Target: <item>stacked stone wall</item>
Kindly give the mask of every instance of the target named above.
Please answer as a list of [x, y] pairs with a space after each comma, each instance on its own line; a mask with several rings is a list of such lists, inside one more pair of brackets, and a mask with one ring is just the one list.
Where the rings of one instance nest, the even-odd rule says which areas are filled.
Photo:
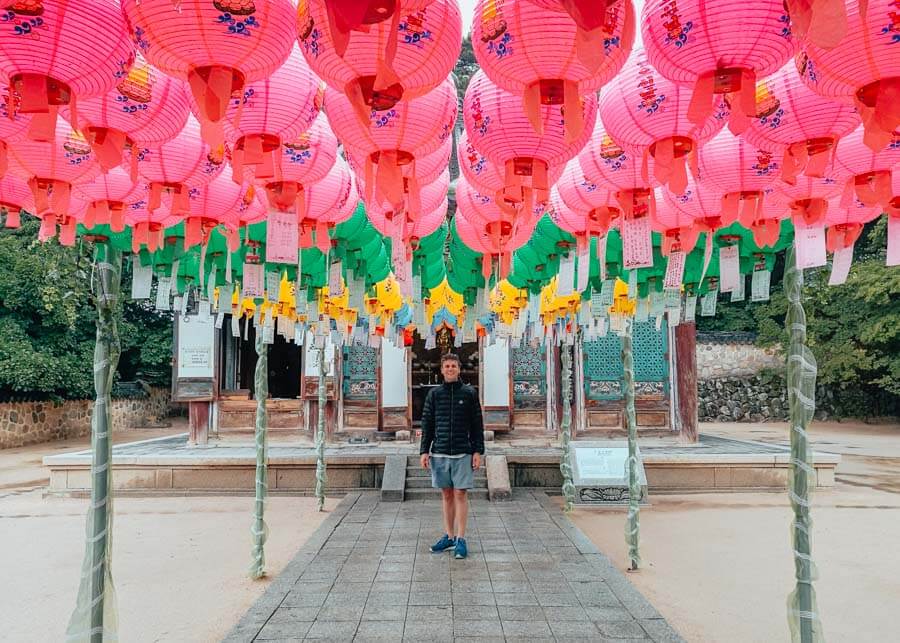
[[[20, 447], [32, 444], [90, 435], [93, 400], [68, 400], [63, 402], [43, 401], [13, 401], [0, 403], [0, 449]], [[117, 398], [111, 401], [111, 420], [115, 431], [127, 430], [155, 423], [169, 413], [170, 391], [166, 388], [151, 388], [145, 396]]]
[[779, 347], [759, 347], [754, 344], [752, 335], [742, 333], [702, 334], [698, 336], [697, 347], [697, 379], [702, 381], [723, 379], [752, 377], [766, 370], [783, 370], [785, 365], [784, 357]]

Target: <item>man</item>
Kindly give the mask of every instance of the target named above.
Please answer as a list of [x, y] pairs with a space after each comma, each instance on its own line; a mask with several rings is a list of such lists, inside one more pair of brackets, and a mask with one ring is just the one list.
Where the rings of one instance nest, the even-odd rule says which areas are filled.
[[457, 355], [449, 353], [441, 357], [441, 372], [445, 383], [429, 391], [425, 401], [422, 419], [422, 437], [420, 447], [420, 461], [423, 468], [431, 470], [432, 486], [442, 490], [442, 504], [445, 533], [430, 549], [435, 553], [453, 549], [455, 558], [464, 559], [468, 555], [465, 534], [468, 513], [467, 490], [473, 487], [474, 473], [481, 465], [484, 448], [483, 420], [478, 396], [474, 388], [459, 381], [460, 363]]

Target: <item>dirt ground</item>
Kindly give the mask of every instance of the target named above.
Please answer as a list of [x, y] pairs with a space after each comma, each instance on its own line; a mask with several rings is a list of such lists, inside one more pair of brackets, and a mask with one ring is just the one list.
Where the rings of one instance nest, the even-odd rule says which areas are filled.
[[[130, 642], [220, 640], [264, 591], [269, 581], [251, 581], [246, 574], [250, 564], [252, 497], [147, 497], [115, 499], [113, 574], [118, 599], [120, 640]], [[43, 496], [43, 488], [48, 482], [48, 472], [40, 465], [43, 455], [87, 448], [88, 440], [74, 440], [60, 443], [0, 451], [0, 566], [4, 580], [0, 585], [3, 641], [29, 642], [64, 641], [65, 628], [75, 604], [84, 545], [87, 500]], [[315, 498], [274, 497], [269, 500], [265, 517], [270, 530], [266, 550], [267, 568], [272, 579], [287, 563], [328, 514], [315, 511]], [[117, 435], [116, 442], [157, 437], [173, 432], [140, 430]], [[328, 499], [326, 510], [332, 509], [339, 499]]]
[[[786, 597], [793, 588], [793, 566], [790, 541], [791, 511], [786, 493], [740, 493], [650, 496], [651, 506], [640, 511], [642, 570], [628, 577], [689, 642], [773, 642], [790, 640], [786, 619]], [[896, 640], [896, 606], [900, 604], [900, 557], [895, 554], [900, 533], [900, 426], [818, 422], [810, 428], [815, 450], [841, 454], [842, 461], [837, 470], [835, 488], [814, 493], [812, 554], [820, 573], [815, 585], [826, 641], [867, 641]], [[571, 518], [622, 570], [627, 566], [624, 538], [624, 511], [576, 509]], [[788, 443], [787, 424], [701, 424], [701, 432], [768, 442]]]

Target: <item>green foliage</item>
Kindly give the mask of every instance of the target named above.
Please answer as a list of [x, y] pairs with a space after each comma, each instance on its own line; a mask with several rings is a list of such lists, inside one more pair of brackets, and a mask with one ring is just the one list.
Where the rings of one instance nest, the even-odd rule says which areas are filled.
[[[36, 241], [39, 221], [23, 215], [21, 228], [17, 230], [0, 229], [0, 399], [23, 397], [35, 399], [92, 398], [94, 390], [92, 370], [96, 316], [90, 289], [92, 250], [90, 244], [79, 242], [74, 249], [62, 247], [54, 240], [44, 244]], [[126, 302], [120, 312], [120, 328], [123, 352], [119, 367], [119, 379], [134, 379], [141, 375], [151, 384], [166, 384], [170, 376], [169, 362], [171, 350], [171, 318], [154, 312], [135, 302]], [[130, 281], [130, 266], [126, 265], [123, 292], [128, 294]]]
[[457, 80], [457, 88], [459, 100], [462, 101], [470, 80], [473, 75], [481, 68], [474, 56], [470, 35], [463, 39], [461, 52], [454, 69], [454, 74]]

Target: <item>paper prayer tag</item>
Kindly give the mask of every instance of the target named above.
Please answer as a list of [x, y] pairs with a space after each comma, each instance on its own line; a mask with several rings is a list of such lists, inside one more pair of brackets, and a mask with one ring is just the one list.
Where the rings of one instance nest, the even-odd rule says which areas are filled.
[[260, 264], [245, 263], [243, 267], [243, 283], [242, 298], [260, 298], [263, 296], [264, 282], [264, 266]]
[[722, 292], [731, 292], [738, 287], [738, 283], [740, 276], [740, 265], [739, 248], [736, 244], [735, 245], [719, 247], [720, 275], [719, 290]]
[[797, 269], [803, 269], [823, 266], [827, 264], [825, 231], [824, 225], [810, 227], [802, 226], [795, 226], [795, 241]]
[[275, 263], [294, 264], [297, 258], [298, 234], [297, 215], [292, 212], [280, 212], [272, 209], [267, 215], [266, 242], [266, 262]]
[[673, 251], [669, 254], [664, 281], [664, 289], [669, 290], [680, 290], [682, 284], [685, 267], [685, 253], [681, 251]]
[[623, 264], [626, 269], [649, 267], [653, 266], [653, 251], [651, 235], [650, 219], [649, 215], [635, 218], [626, 218], [622, 224], [622, 234]]
[[828, 283], [830, 286], [843, 284], [846, 282], [853, 259], [853, 252], [854, 246], [852, 245], [834, 251], [832, 267]]
[[138, 255], [134, 255], [133, 259], [132, 268], [133, 275], [131, 295], [132, 299], [149, 299], [151, 294], [153, 271], [152, 265], [142, 266]]

